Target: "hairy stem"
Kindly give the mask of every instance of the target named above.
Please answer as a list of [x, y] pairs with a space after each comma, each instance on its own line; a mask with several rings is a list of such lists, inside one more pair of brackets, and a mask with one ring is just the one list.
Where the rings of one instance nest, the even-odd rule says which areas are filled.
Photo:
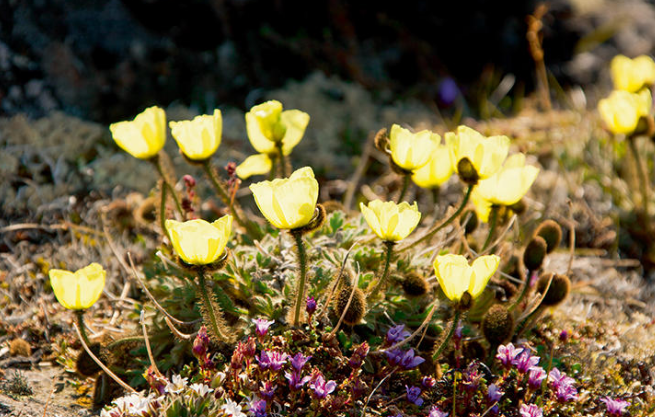
[[498, 218], [498, 213], [499, 209], [497, 206], [493, 205], [491, 209], [488, 235], [483, 245], [481, 252], [484, 252], [492, 241], [492, 239], [494, 236]]
[[297, 290], [294, 315], [293, 326], [300, 326], [300, 316], [303, 303], [303, 299], [305, 291], [306, 272], [307, 264], [307, 257], [302, 237], [302, 232], [293, 228], [291, 233], [295, 240], [297, 252], [298, 261], [299, 277], [297, 286]]
[[184, 218], [185, 212], [183, 209], [178, 196], [164, 171], [161, 161], [161, 157], [157, 156], [150, 160], [155, 164], [156, 168], [164, 183], [164, 187], [168, 188], [175, 203], [177, 210]]
[[80, 333], [85, 343], [90, 346], [91, 344], [87, 334], [86, 328], [83, 317], [85, 310], [76, 310], [75, 312], [76, 314], [78, 326], [80, 330]]
[[396, 242], [389, 241], [385, 241], [384, 243], [386, 247], [385, 254], [385, 262], [383, 272], [382, 274], [368, 294], [367, 298], [371, 300], [375, 298], [380, 289], [384, 287], [389, 276], [391, 260], [393, 252], [393, 248]]
[[441, 230], [448, 225], [458, 217], [462, 212], [469, 200], [473, 189], [475, 185], [469, 185], [466, 193], [460, 205], [456, 211], [446, 220], [440, 224], [434, 226], [420, 238], [409, 244], [399, 249], [399, 251], [404, 251], [411, 248], [424, 241], [431, 239], [437, 232]]
[[436, 362], [448, 344], [454, 333], [458, 325], [461, 313], [459, 309], [456, 309], [454, 315], [451, 325], [449, 329], [448, 333], [439, 346], [435, 351], [433, 355], [433, 360]]
[[640, 188], [642, 211], [643, 209], [646, 232], [648, 233], [652, 230], [651, 227], [649, 209], [649, 195], [648, 178], [642, 165], [638, 150], [637, 150], [635, 138], [631, 136], [628, 140], [635, 162], [639, 179]]
[[217, 176], [216, 172], [210, 165], [209, 158], [203, 162], [203, 168], [212, 185], [219, 197], [228, 208], [235, 221], [242, 227], [255, 239], [259, 239], [263, 236], [261, 232], [252, 222], [244, 220], [241, 216], [241, 210], [238, 203], [232, 199], [230, 197]]
[[406, 175], [403, 175], [402, 183], [403, 181], [402, 186], [397, 202], [399, 204], [402, 202], [409, 188], [410, 180], [411, 179], [410, 174], [405, 174]]
[[210, 322], [210, 326], [212, 330], [214, 335], [218, 338], [222, 338], [222, 334], [216, 314], [208, 292], [207, 287], [204, 271], [199, 271], [198, 273], [199, 283], [198, 287], [201, 297], [203, 304], [207, 312]]

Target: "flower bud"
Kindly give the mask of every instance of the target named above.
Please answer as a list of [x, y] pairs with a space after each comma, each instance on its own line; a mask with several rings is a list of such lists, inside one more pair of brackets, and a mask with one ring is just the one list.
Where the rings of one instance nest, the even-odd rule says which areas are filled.
[[479, 180], [479, 176], [474, 166], [468, 157], [463, 157], [465, 158], [460, 159], [457, 165], [457, 170], [461, 180], [465, 183], [469, 185], [473, 185], [477, 184]]
[[[569, 294], [571, 285], [570, 280], [567, 276], [562, 274], [544, 273], [539, 278], [537, 285], [537, 291], [542, 294], [548, 289], [546, 294], [543, 298], [541, 305], [552, 307], [557, 305], [563, 301]], [[550, 286], [548, 288], [548, 282], [550, 282]]]
[[404, 280], [402, 280], [401, 285], [406, 295], [411, 296], [421, 296], [427, 294], [430, 288], [429, 284], [422, 276], [415, 272], [411, 272], [406, 275]]
[[547, 252], [547, 245], [546, 240], [539, 236], [535, 236], [534, 238], [530, 240], [524, 251], [523, 258], [523, 262], [526, 268], [530, 271], [537, 271], [542, 265]]
[[553, 252], [559, 245], [561, 241], [562, 235], [562, 231], [560, 226], [554, 221], [549, 219], [542, 222], [536, 230], [534, 235], [542, 237], [546, 241], [547, 247], [547, 253]]
[[339, 317], [344, 316], [343, 322], [349, 325], [356, 325], [362, 320], [366, 312], [366, 299], [361, 289], [355, 287], [353, 296], [347, 311], [346, 309], [351, 293], [354, 290], [349, 286], [345, 286], [340, 291], [335, 301], [335, 308], [336, 312]]
[[514, 318], [507, 308], [500, 304], [494, 304], [487, 312], [483, 318], [482, 325], [482, 332], [487, 340], [492, 346], [502, 344], [510, 339], [514, 331]]

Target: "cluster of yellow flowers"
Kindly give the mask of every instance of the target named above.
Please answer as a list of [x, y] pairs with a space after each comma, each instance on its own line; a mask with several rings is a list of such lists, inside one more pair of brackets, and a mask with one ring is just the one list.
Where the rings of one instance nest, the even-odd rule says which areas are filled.
[[634, 135], [645, 130], [647, 125], [643, 121], [647, 118], [652, 118], [652, 97], [650, 89], [655, 82], [655, 62], [649, 56], [642, 56], [632, 59], [622, 55], [615, 56], [610, 65], [611, 74], [615, 89], [607, 98], [600, 100], [598, 107], [602, 119], [608, 130], [614, 134]]
[[[389, 137], [389, 153], [394, 165], [413, 179], [420, 187], [431, 188], [440, 186], [456, 173], [473, 188], [473, 199], [478, 215], [483, 222], [487, 221], [491, 206], [516, 204], [528, 190], [538, 174], [537, 167], [525, 166], [525, 154], [508, 155], [510, 140], [505, 136], [486, 137], [469, 127], [459, 126], [456, 132], [447, 132], [444, 145], [439, 135], [427, 130], [415, 133], [393, 124]], [[258, 154], [248, 157], [235, 171], [242, 178], [269, 172], [274, 163], [282, 163], [302, 138], [310, 117], [300, 110], [284, 110], [278, 101], [269, 101], [252, 108], [245, 116], [248, 136]], [[259, 210], [274, 227], [295, 233], [312, 224], [320, 210], [318, 204], [319, 186], [311, 167], [302, 167], [284, 178], [254, 183], [250, 187]], [[174, 250], [185, 264], [199, 266], [215, 263], [224, 255], [231, 236], [233, 215], [226, 215], [212, 223], [199, 219], [181, 222], [171, 219], [165, 220], [165, 227]], [[457, 255], [438, 256], [433, 265], [442, 289], [451, 300], [458, 301], [466, 290], [474, 297], [480, 294], [497, 268], [499, 260], [496, 255], [479, 257], [470, 267], [464, 257]], [[154, 158], [164, 146], [166, 135], [166, 116], [162, 108], [150, 107], [130, 121], [111, 124], [110, 129], [117, 145], [135, 157], [145, 159]], [[391, 246], [409, 235], [417, 226], [421, 218], [417, 203], [375, 201], [359, 204], [363, 216], [376, 235]], [[192, 120], [169, 123], [171, 133], [185, 157], [193, 161], [207, 161], [216, 151], [221, 143], [222, 129], [221, 111], [215, 110], [213, 114], [198, 116]], [[52, 270], [50, 275], [57, 298], [68, 308], [86, 309], [97, 300], [104, 285], [105, 272], [97, 263], [75, 272]]]

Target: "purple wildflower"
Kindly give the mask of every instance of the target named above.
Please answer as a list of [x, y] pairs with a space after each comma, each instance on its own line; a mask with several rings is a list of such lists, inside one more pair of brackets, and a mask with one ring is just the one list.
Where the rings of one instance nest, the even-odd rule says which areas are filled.
[[349, 360], [348, 364], [351, 368], [356, 369], [361, 367], [365, 359], [369, 352], [370, 348], [366, 341], [359, 345], [355, 350]]
[[540, 357], [536, 356], [531, 356], [527, 350], [525, 350], [517, 357], [516, 357], [512, 363], [517, 369], [519, 373], [523, 374], [527, 373], [534, 367], [539, 363]]
[[479, 362], [472, 362], [467, 368], [464, 374], [464, 379], [463, 383], [466, 390], [470, 392], [474, 392], [477, 391], [482, 375], [479, 371]]
[[433, 388], [436, 384], [436, 379], [430, 376], [424, 376], [421, 381], [421, 385], [425, 388]]
[[316, 310], [317, 308], [317, 303], [313, 296], [312, 298], [311, 296], [306, 298], [306, 311], [310, 317], [311, 317]]
[[528, 375], [528, 385], [531, 390], [536, 390], [540, 388], [544, 379], [547, 377], [545, 370], [538, 366], [534, 366], [536, 367], [531, 368]]
[[199, 330], [197, 335], [193, 343], [192, 352], [195, 357], [199, 359], [203, 359], [208, 350], [210, 340], [207, 332], [207, 328], [203, 325]]
[[325, 381], [323, 375], [319, 374], [310, 385], [310, 388], [313, 390], [315, 398], [320, 399], [324, 399], [328, 395], [334, 391], [337, 385], [335, 381]]
[[624, 400], [618, 399], [613, 399], [609, 397], [605, 397], [600, 399], [601, 402], [605, 403], [608, 412], [610, 416], [616, 417], [620, 417], [621, 415], [625, 413], [626, 409], [630, 404], [629, 402]]
[[422, 405], [424, 401], [421, 397], [420, 399], [421, 392], [421, 388], [414, 386], [410, 387], [406, 385], [406, 396], [408, 401], [418, 406]]
[[548, 378], [549, 382], [551, 382], [553, 388], [556, 389], [562, 384], [566, 385], [570, 385], [575, 382], [573, 378], [569, 377], [564, 373], [560, 372], [558, 368], [554, 367], [550, 372]]
[[500, 389], [496, 384], [492, 384], [488, 386], [487, 395], [488, 399], [492, 402], [497, 402], [501, 399], [505, 392], [500, 390]]
[[261, 383], [261, 387], [259, 391], [260, 395], [264, 398], [268, 400], [272, 399], [274, 395], [278, 385], [274, 385], [271, 381], [266, 381]]
[[425, 361], [425, 359], [415, 355], [413, 349], [409, 349], [403, 353], [399, 358], [399, 362], [398, 365], [402, 368], [406, 370], [413, 368], [419, 365]]
[[287, 354], [280, 351], [272, 350], [265, 350], [261, 352], [260, 356], [257, 360], [259, 364], [262, 369], [269, 369], [275, 372], [279, 371], [282, 367], [287, 362], [288, 356]]
[[411, 335], [410, 331], [404, 330], [405, 326], [406, 325], [402, 324], [390, 328], [386, 335], [387, 343], [392, 345], [401, 341], [405, 339]]
[[570, 401], [574, 401], [578, 399], [578, 394], [577, 390], [574, 386], [566, 384], [561, 384], [556, 390], [555, 394], [556, 394], [557, 401], [561, 403], [565, 403]]
[[289, 386], [292, 391], [296, 391], [301, 389], [312, 377], [308, 376], [302, 377], [300, 372], [293, 371], [295, 372], [285, 372], [285, 377], [289, 382]]
[[295, 371], [296, 371], [300, 372], [306, 363], [310, 360], [312, 356], [305, 356], [301, 353], [299, 352], [291, 358], [291, 365]]
[[566, 330], [562, 330], [560, 333], [559, 337], [560, 341], [565, 342], [567, 341], [570, 336], [570, 332], [569, 332]]
[[441, 411], [437, 406], [433, 406], [431, 409], [428, 417], [448, 417], [449, 414], [450, 413]]
[[251, 321], [255, 324], [255, 328], [257, 336], [261, 338], [265, 336], [267, 333], [270, 327], [274, 322], [274, 320], [268, 321], [270, 320], [263, 319], [259, 318], [261, 319], [254, 319]]
[[498, 353], [496, 356], [497, 359], [499, 359], [503, 367], [507, 369], [511, 368], [516, 358], [523, 350], [522, 348], [516, 349], [512, 343], [505, 345], [500, 345], [498, 348]]
[[254, 415], [256, 417], [266, 417], [267, 415], [266, 410], [267, 404], [266, 400], [262, 399], [255, 399], [249, 403], [249, 409], [248, 411]]
[[520, 416], [523, 417], [543, 417], [543, 412], [541, 408], [536, 405], [532, 404], [528, 405], [524, 404], [522, 404], [520, 408]]

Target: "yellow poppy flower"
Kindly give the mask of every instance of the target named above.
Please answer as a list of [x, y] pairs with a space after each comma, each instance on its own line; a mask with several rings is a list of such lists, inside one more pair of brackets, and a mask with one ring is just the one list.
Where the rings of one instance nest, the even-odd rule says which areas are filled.
[[390, 138], [390, 149], [393, 162], [401, 168], [407, 171], [413, 171], [427, 164], [434, 150], [441, 141], [441, 137], [437, 134], [433, 133], [428, 130], [424, 130], [417, 133], [413, 133], [395, 124], [391, 127]]
[[166, 115], [163, 109], [155, 106], [145, 110], [135, 117], [134, 121], [124, 121], [116, 123], [110, 125], [110, 130], [113, 138], [117, 145], [133, 156], [140, 159], [149, 159], [156, 155], [164, 146], [166, 137]]
[[482, 197], [477, 186], [472, 190], [471, 197], [471, 202], [473, 203], [475, 212], [477, 217], [479, 221], [483, 223], [488, 223], [490, 214], [491, 213], [492, 203]]
[[631, 59], [623, 55], [617, 55], [612, 60], [610, 66], [610, 70], [613, 82], [616, 89], [633, 93], [639, 91], [642, 87], [651, 85], [655, 83], [655, 63], [651, 57], [644, 55]]
[[292, 110], [282, 111], [283, 107], [279, 101], [272, 100], [253, 107], [245, 116], [248, 136], [253, 147], [260, 153], [269, 154], [273, 154], [277, 152], [277, 146], [281, 141], [282, 151], [285, 156], [290, 154], [293, 148], [299, 143], [303, 136], [310, 119], [308, 114], [298, 110]]
[[195, 161], [200, 161], [205, 160], [212, 156], [220, 145], [222, 137], [222, 116], [220, 110], [216, 109], [212, 115], [204, 115], [196, 116], [193, 120], [189, 120], [177, 122], [170, 122], [171, 133], [184, 155], [188, 158]]
[[492, 204], [508, 206], [515, 204], [525, 195], [535, 180], [540, 170], [533, 166], [525, 166], [525, 154], [521, 153], [517, 153], [508, 157], [503, 166], [497, 173], [490, 177], [479, 182], [476, 188], [481, 197]]
[[473, 299], [477, 298], [484, 290], [489, 280], [494, 274], [498, 267], [500, 259], [497, 255], [487, 255], [479, 257], [470, 265], [464, 256], [451, 254], [446, 255], [437, 256], [433, 264], [437, 279], [441, 288], [445, 294], [451, 301], [458, 302], [467, 290]]
[[236, 173], [238, 177], [245, 180], [251, 176], [256, 175], [262, 175], [268, 173], [272, 168], [272, 161], [268, 154], [255, 154], [257, 155], [252, 155], [245, 159], [241, 164], [237, 166]]
[[421, 215], [415, 201], [412, 206], [405, 202], [398, 204], [392, 201], [386, 202], [379, 200], [373, 200], [367, 206], [360, 202], [360, 209], [366, 221], [373, 231], [383, 240], [392, 242], [399, 241], [407, 237], [416, 227], [420, 221]]
[[414, 183], [423, 188], [433, 188], [438, 187], [448, 181], [453, 172], [449, 151], [447, 145], [439, 144], [433, 151], [427, 164], [413, 172], [412, 179]]
[[310, 223], [314, 216], [318, 197], [318, 185], [311, 167], [304, 167], [293, 172], [289, 178], [271, 180], [253, 184], [249, 187], [261, 212], [269, 222], [279, 229], [294, 229], [302, 227]]
[[68, 270], [50, 269], [49, 275], [51, 286], [57, 299], [65, 308], [75, 310], [83, 310], [92, 306], [99, 298], [104, 288], [105, 284], [106, 272], [102, 266], [97, 263], [93, 263], [74, 272], [66, 271]]
[[165, 226], [169, 233], [172, 245], [175, 251], [185, 263], [193, 265], [206, 265], [216, 262], [224, 252], [231, 235], [232, 221], [233, 219], [231, 215], [226, 215], [212, 223], [199, 219], [182, 222], [170, 219], [166, 221]]
[[449, 150], [452, 169], [459, 174], [458, 167], [459, 162], [464, 158], [468, 158], [475, 170], [479, 179], [484, 179], [489, 177], [498, 171], [501, 167], [509, 151], [510, 139], [506, 136], [492, 136], [487, 138], [478, 132], [466, 126], [458, 126], [457, 133], [449, 132], [445, 135], [446, 144]]
[[652, 100], [650, 91], [645, 89], [638, 93], [632, 93], [625, 91], [615, 90], [606, 98], [599, 101], [598, 108], [601, 116], [608, 129], [615, 134], [631, 134], [637, 129], [641, 117], [649, 115], [652, 107]]

